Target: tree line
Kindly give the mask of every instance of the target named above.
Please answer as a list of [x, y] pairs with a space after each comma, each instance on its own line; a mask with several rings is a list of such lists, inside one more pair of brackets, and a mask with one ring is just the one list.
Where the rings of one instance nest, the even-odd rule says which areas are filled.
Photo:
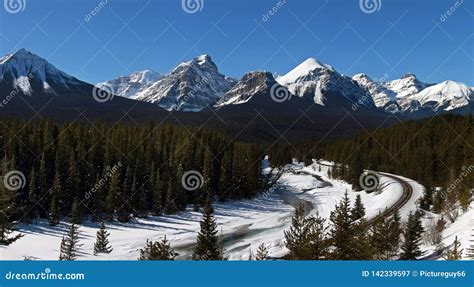
[[[113, 126], [98, 122], [90, 123], [66, 123], [59, 125], [47, 120], [41, 120], [29, 123], [22, 120], [2, 120], [0, 127], [0, 147], [1, 173], [3, 178], [11, 171], [19, 171], [24, 177], [18, 189], [11, 191], [4, 184], [0, 185], [0, 223], [6, 226], [1, 232], [2, 238], [17, 221], [29, 223], [42, 218], [48, 219], [51, 225], [55, 225], [65, 218], [69, 218], [72, 223], [79, 224], [87, 218], [95, 221], [114, 220], [126, 222], [132, 217], [144, 217], [150, 214], [158, 215], [175, 213], [184, 210], [189, 203], [197, 209], [204, 204], [208, 195], [214, 200], [222, 200], [250, 198], [262, 190], [264, 183], [261, 173], [262, 148], [255, 144], [234, 141], [218, 131], [155, 124], [141, 125], [119, 123]], [[193, 171], [195, 177], [185, 178], [186, 171]]]
[[341, 178], [352, 184], [357, 191], [362, 189], [359, 183], [359, 178], [365, 169], [398, 174], [416, 180], [425, 187], [425, 194], [420, 206], [425, 210], [442, 213], [459, 203], [465, 210], [469, 206], [472, 196], [472, 188], [474, 184], [474, 115], [441, 115], [426, 119], [406, 121], [391, 127], [365, 132], [349, 139], [323, 140], [294, 142], [290, 145], [286, 144], [275, 145], [269, 152], [270, 157], [275, 164], [287, 163], [293, 157], [310, 164], [312, 159], [323, 159], [330, 160], [339, 164], [338, 168], [332, 168], [330, 172], [332, 177]]

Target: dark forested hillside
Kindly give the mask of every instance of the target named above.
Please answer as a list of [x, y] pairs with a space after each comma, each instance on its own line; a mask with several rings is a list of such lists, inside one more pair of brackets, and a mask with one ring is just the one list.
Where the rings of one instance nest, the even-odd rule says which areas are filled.
[[[187, 204], [202, 205], [208, 194], [219, 200], [251, 197], [260, 190], [261, 151], [255, 145], [233, 141], [220, 133], [192, 128], [182, 128], [169, 125], [157, 126], [151, 123], [147, 125], [119, 124], [112, 126], [99, 123], [81, 124], [73, 123], [57, 126], [51, 121], [39, 121], [31, 123], [20, 120], [2, 120], [0, 127], [0, 151], [3, 175], [13, 170], [21, 172], [25, 177], [25, 185], [15, 192], [15, 207], [18, 211], [15, 219], [28, 222], [40, 217], [49, 219], [51, 224], [57, 224], [62, 217], [70, 216], [72, 221], [80, 222], [85, 216], [95, 219], [109, 218], [127, 222], [130, 216], [143, 216], [150, 214], [173, 213], [184, 209]], [[182, 182], [189, 171], [194, 171], [194, 177], [187, 178], [188, 182]], [[188, 183], [192, 188], [186, 189]], [[195, 189], [196, 184], [202, 188]]]
[[[465, 116], [443, 115], [415, 121], [409, 121], [391, 127], [363, 133], [349, 140], [309, 141], [274, 147], [270, 153], [273, 162], [287, 162], [292, 156], [307, 162], [315, 158], [322, 158], [342, 164], [345, 168], [340, 167], [333, 170], [333, 176], [342, 177], [358, 187], [358, 178], [364, 169], [383, 171], [405, 176], [423, 184], [426, 188], [424, 207], [429, 208], [433, 206], [439, 210], [447, 194], [466, 203], [470, 200], [470, 187], [474, 186], [474, 119], [472, 115]], [[442, 188], [434, 192], [435, 187]]]

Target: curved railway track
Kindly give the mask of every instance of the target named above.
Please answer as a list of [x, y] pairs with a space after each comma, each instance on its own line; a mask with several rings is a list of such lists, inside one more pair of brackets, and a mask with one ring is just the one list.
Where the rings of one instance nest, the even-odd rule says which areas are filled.
[[[402, 186], [403, 190], [402, 196], [398, 199], [396, 203], [386, 209], [378, 215], [368, 220], [367, 221], [367, 229], [371, 226], [376, 222], [384, 218], [392, 215], [398, 210], [408, 203], [413, 194], [413, 187], [409, 183], [409, 182], [402, 178], [394, 175], [381, 172], [376, 172], [376, 173], [392, 179], [394, 182], [398, 183]], [[317, 164], [324, 166], [330, 167], [334, 167], [334, 165], [326, 164], [316, 161]]]
[[397, 176], [392, 175], [390, 174], [377, 172], [384, 176], [392, 179], [398, 183], [402, 186], [403, 190], [402, 196], [398, 199], [396, 203], [391, 206], [378, 215], [371, 219], [367, 220], [367, 225], [370, 226], [376, 222], [381, 219], [392, 215], [406, 204], [411, 198], [413, 193], [413, 189], [411, 185], [405, 180]]

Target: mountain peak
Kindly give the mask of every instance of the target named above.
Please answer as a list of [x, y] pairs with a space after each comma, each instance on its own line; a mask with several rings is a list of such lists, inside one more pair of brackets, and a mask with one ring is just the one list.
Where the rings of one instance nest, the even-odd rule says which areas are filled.
[[357, 81], [361, 79], [364, 79], [372, 81], [372, 80], [367, 74], [363, 73], [358, 73], [360, 74], [355, 74], [352, 78]]
[[195, 58], [198, 63], [208, 62], [212, 62], [212, 61], [211, 57], [207, 54], [202, 54], [204, 55], [201, 55]]
[[226, 92], [232, 87], [235, 81], [226, 77], [218, 72], [218, 68], [209, 55], [204, 54], [186, 62], [180, 64], [168, 74], [163, 77], [152, 85], [144, 90], [137, 93], [134, 99], [141, 100], [154, 103], [168, 110], [174, 109], [184, 111], [199, 111], [208, 106], [213, 104]]
[[32, 58], [32, 56], [34, 56], [39, 58], [41, 58], [33, 54], [29, 51], [23, 48], [22, 48], [13, 53], [5, 55], [5, 56], [0, 59], [0, 64], [3, 64], [7, 62], [8, 60], [13, 59], [19, 59]]
[[14, 55], [21, 56], [30, 54], [32, 53], [24, 48], [20, 48], [17, 52], [14, 53]]
[[272, 74], [272, 73], [264, 71], [253, 71], [245, 74], [230, 90], [226, 92], [214, 106], [217, 107], [221, 107], [227, 105], [233, 105], [246, 103], [256, 95], [261, 94], [268, 94], [273, 85], [277, 84]]
[[0, 59], [0, 79], [6, 79], [10, 80], [14, 89], [19, 89], [26, 95], [31, 95], [35, 92], [55, 93], [55, 91], [74, 88], [82, 85], [82, 82], [71, 76], [59, 70], [51, 64], [45, 59], [23, 48], [22, 48], [12, 54], [9, 54]]
[[283, 85], [287, 83], [295, 82], [299, 78], [303, 77], [311, 73], [316, 70], [325, 70], [334, 71], [333, 67], [329, 65], [320, 62], [314, 58], [308, 58], [286, 74], [282, 76], [277, 79]]
[[415, 74], [411, 73], [407, 73], [405, 74], [400, 78], [402, 79], [406, 79], [411, 78], [415, 79], [417, 78]]
[[304, 68], [309, 70], [313, 70], [317, 68], [324, 69], [334, 70], [332, 66], [325, 64], [324, 64], [316, 59], [310, 57], [301, 63], [298, 67]]

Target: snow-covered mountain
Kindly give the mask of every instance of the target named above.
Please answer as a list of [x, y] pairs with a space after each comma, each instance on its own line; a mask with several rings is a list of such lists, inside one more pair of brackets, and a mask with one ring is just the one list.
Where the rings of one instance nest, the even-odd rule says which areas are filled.
[[418, 93], [413, 95], [408, 98], [411, 101], [415, 101], [419, 103], [420, 107], [430, 109], [434, 111], [444, 110], [445, 111], [449, 111], [469, 105], [469, 103], [474, 101], [474, 88], [449, 80], [426, 88]]
[[[174, 110], [198, 112], [207, 107], [221, 108], [227, 105], [245, 104], [255, 95], [264, 94], [269, 98], [272, 86], [276, 83], [287, 88], [287, 93], [315, 104], [320, 107], [333, 108], [346, 108], [350, 105], [363, 106], [367, 109], [392, 113], [405, 113], [451, 111], [466, 107], [472, 107], [474, 102], [474, 88], [452, 81], [447, 81], [437, 84], [428, 84], [421, 81], [413, 74], [407, 74], [400, 78], [387, 82], [374, 81], [367, 74], [357, 74], [351, 78], [339, 73], [331, 66], [320, 62], [313, 58], [309, 58], [286, 74], [274, 77], [271, 72], [251, 72], [244, 75], [238, 82], [221, 74], [209, 55], [202, 55], [179, 65], [168, 74], [163, 76], [150, 70], [141, 71], [99, 84], [97, 85], [110, 85], [116, 95], [131, 99], [155, 104], [167, 110]], [[61, 71], [44, 59], [24, 49], [20, 49], [15, 53], [7, 55], [0, 59], [0, 82], [5, 92], [18, 91], [27, 96], [39, 94], [64, 95], [90, 94], [91, 85], [81, 81]], [[258, 105], [270, 104], [265, 100]], [[297, 100], [290, 103], [295, 106]]]
[[396, 100], [396, 96], [397, 94], [393, 91], [385, 87], [383, 84], [373, 80], [364, 73], [353, 75], [352, 79], [356, 81], [361, 88], [365, 90], [366, 94], [372, 98], [376, 107], [382, 110], [392, 112], [398, 112], [401, 110]]
[[277, 82], [286, 87], [293, 94], [300, 97], [311, 97], [316, 104], [323, 106], [333, 106], [357, 103], [360, 106], [364, 106], [368, 108], [375, 108], [375, 105], [371, 97], [367, 97], [363, 89], [358, 85], [356, 81], [346, 76], [339, 73], [331, 66], [320, 62], [313, 58], [309, 58], [303, 62], [286, 74], [277, 78]]
[[380, 83], [374, 81], [364, 74], [357, 74], [352, 77], [373, 99], [377, 107], [381, 110], [393, 113], [399, 112], [406, 113], [421, 111], [448, 111], [467, 106], [473, 101], [473, 88], [468, 87], [464, 84], [451, 81], [447, 81], [437, 84], [427, 84], [417, 79], [415, 75], [411, 74], [406, 74], [401, 78], [385, 83]]
[[385, 87], [395, 93], [397, 99], [402, 99], [413, 95], [421, 91], [433, 84], [428, 84], [421, 81], [412, 73], [404, 74], [400, 79], [395, 79], [384, 84]]
[[134, 99], [154, 103], [168, 110], [193, 111], [199, 111], [208, 106], [212, 106], [235, 84], [235, 80], [226, 77], [220, 74], [216, 65], [208, 55], [202, 55], [179, 65], [175, 69], [153, 84], [149, 87], [138, 93], [134, 97]]
[[273, 85], [277, 84], [271, 73], [267, 72], [260, 72], [256, 71], [245, 74], [229, 91], [225, 93], [215, 105], [215, 107], [220, 107], [228, 105], [234, 105], [246, 103], [250, 100], [255, 96], [270, 91]]
[[116, 95], [128, 98], [134, 99], [135, 96], [149, 87], [163, 76], [159, 73], [154, 71], [148, 70], [144, 70], [142, 71], [137, 71], [127, 76], [123, 76], [115, 79], [100, 83], [96, 84], [96, 86], [101, 87], [107, 85], [112, 88], [111, 89]]
[[0, 81], [10, 86], [10, 88], [19, 91], [25, 95], [31, 96], [35, 93], [42, 94], [58, 94], [62, 91], [67, 90], [72, 90], [83, 87], [84, 83], [73, 77], [61, 71], [44, 59], [24, 49], [21, 49], [14, 53], [7, 55], [0, 59]]

